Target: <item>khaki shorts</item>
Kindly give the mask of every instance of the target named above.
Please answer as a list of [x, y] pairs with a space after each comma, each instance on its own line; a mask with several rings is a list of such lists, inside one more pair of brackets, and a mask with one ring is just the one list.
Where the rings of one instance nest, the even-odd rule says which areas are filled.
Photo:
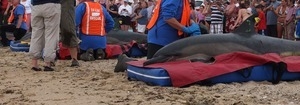
[[61, 41], [64, 47], [69, 47], [74, 48], [72, 47], [77, 47], [80, 42], [76, 34], [75, 23], [75, 8], [74, 3], [75, 5], [75, 0], [61, 0], [61, 14], [60, 33], [60, 43]]

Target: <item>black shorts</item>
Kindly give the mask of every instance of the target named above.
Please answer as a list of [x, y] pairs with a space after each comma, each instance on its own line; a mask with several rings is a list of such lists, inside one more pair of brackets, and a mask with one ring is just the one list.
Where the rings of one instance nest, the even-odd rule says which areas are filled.
[[124, 25], [131, 25], [131, 18], [128, 16], [121, 16], [121, 18], [122, 22], [119, 24]]

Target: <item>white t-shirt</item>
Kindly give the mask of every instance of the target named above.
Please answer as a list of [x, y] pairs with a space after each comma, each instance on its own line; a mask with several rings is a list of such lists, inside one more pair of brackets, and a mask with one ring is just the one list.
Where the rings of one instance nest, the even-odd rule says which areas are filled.
[[22, 0], [21, 1], [21, 4], [25, 6], [26, 14], [32, 13], [31, 12], [31, 8], [32, 4], [31, 6], [31, 0], [22, 1]]
[[[132, 13], [132, 7], [129, 5], [126, 6], [123, 4], [119, 7], [118, 12], [120, 16], [130, 16]], [[124, 9], [125, 9], [125, 10], [124, 11]], [[126, 10], [128, 11], [125, 11]]]

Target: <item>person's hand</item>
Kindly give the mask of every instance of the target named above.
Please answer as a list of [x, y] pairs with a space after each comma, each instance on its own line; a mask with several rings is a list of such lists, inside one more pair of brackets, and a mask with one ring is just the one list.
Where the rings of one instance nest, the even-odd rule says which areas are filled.
[[182, 27], [182, 31], [187, 34], [190, 34], [191, 32], [191, 30], [187, 27]]
[[194, 23], [192, 23], [192, 25], [188, 27], [183, 27], [182, 30], [183, 32], [188, 34], [189, 35], [193, 36], [196, 35], [200, 35], [201, 34], [200, 29], [198, 24]]
[[196, 23], [192, 23], [191, 26], [187, 27], [191, 30], [190, 36], [192, 36], [201, 35], [201, 31], [199, 25]]

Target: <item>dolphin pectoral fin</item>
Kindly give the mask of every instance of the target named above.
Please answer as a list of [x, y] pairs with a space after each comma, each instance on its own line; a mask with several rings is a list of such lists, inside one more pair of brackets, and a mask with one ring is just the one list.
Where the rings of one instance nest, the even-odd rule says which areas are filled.
[[144, 66], [156, 63], [160, 63], [163, 62], [168, 61], [170, 57], [168, 56], [157, 56], [159, 57], [155, 57], [144, 62], [143, 65]]

